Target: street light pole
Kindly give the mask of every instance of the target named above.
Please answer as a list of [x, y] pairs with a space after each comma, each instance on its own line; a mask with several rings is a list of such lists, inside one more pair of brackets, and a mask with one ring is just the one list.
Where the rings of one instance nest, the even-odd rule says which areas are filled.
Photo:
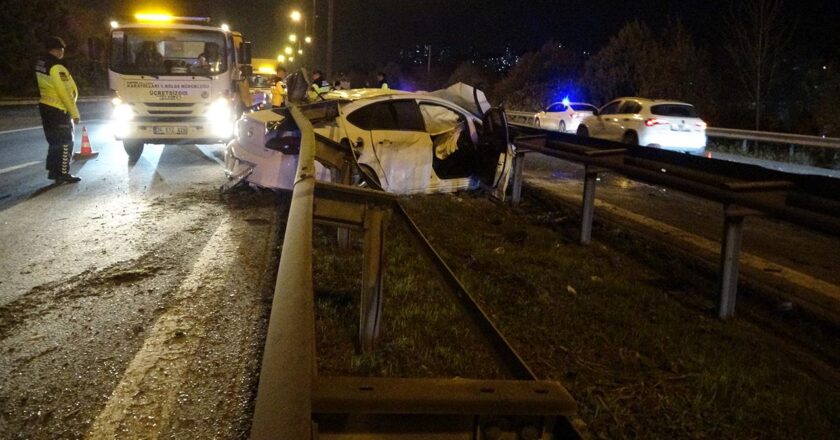
[[328, 78], [332, 78], [333, 56], [334, 11], [334, 0], [328, 0], [328, 29], [326, 57], [326, 69]]

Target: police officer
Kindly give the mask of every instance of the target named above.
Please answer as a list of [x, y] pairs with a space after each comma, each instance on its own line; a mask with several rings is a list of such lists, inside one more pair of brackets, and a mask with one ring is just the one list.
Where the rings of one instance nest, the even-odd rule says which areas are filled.
[[315, 101], [321, 95], [330, 91], [330, 85], [328, 81], [324, 79], [321, 70], [315, 70], [312, 75], [312, 84], [311, 82], [309, 97], [311, 101]]
[[389, 86], [386, 80], [386, 76], [385, 76], [384, 72], [378, 72], [377, 75], [377, 84], [378, 88], [385, 89], [389, 89]]
[[66, 45], [62, 39], [51, 35], [45, 41], [46, 52], [38, 60], [35, 66], [36, 75], [40, 93], [39, 109], [46, 138], [49, 145], [46, 162], [46, 168], [48, 172], [48, 178], [59, 183], [75, 183], [82, 179], [69, 173], [69, 164], [73, 146], [73, 135], [74, 123], [80, 123], [80, 114], [76, 104], [78, 96], [78, 89], [68, 70], [61, 60], [64, 56]]
[[275, 82], [271, 89], [272, 97], [272, 109], [283, 105], [287, 93], [286, 89], [285, 78], [287, 73], [285, 69], [282, 65], [278, 64], [275, 69]]

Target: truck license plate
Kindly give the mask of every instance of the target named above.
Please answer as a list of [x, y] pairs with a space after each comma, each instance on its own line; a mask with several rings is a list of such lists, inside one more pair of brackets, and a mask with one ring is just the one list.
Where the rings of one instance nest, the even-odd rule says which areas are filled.
[[155, 135], [187, 135], [187, 127], [177, 126], [156, 126], [152, 128]]

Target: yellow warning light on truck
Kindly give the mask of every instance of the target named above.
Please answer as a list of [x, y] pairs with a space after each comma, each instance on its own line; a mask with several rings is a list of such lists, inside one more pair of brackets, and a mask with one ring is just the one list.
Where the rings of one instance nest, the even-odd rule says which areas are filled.
[[169, 22], [173, 21], [173, 16], [169, 14], [161, 13], [138, 13], [134, 15], [138, 21], [147, 22]]

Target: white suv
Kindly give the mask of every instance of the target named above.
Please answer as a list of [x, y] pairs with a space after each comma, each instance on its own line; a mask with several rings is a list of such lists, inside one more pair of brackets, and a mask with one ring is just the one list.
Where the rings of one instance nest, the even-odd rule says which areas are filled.
[[698, 116], [694, 106], [682, 102], [628, 97], [616, 99], [602, 107], [596, 114], [583, 119], [577, 129], [577, 134], [584, 137], [588, 136], [636, 145], [652, 147], [697, 154], [702, 153], [706, 145], [706, 123]]

